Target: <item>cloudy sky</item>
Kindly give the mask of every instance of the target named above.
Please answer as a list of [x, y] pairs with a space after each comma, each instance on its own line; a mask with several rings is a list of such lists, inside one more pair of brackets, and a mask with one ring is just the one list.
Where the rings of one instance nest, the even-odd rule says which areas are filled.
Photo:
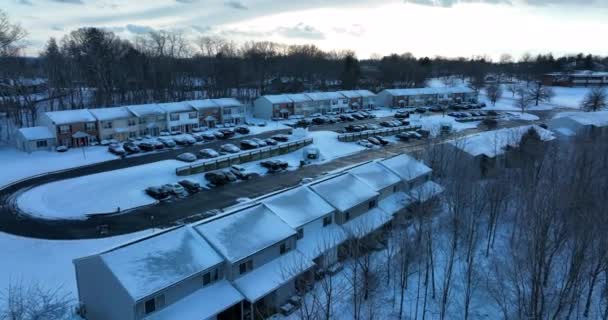
[[502, 53], [509, 53], [517, 57], [524, 53], [552, 52], [558, 54], [585, 52], [608, 55], [608, 47], [605, 36], [608, 32], [608, 0], [301, 0], [61, 0], [0, 0], [13, 21], [21, 23], [29, 32], [29, 54], [36, 54], [50, 36], [61, 37], [71, 30], [85, 26], [106, 27], [126, 39], [153, 29], [169, 29], [182, 30], [192, 38], [203, 35], [217, 35], [237, 41], [254, 40], [269, 40], [291, 44], [314, 43], [324, 49], [352, 49], [363, 59], [375, 53], [380, 54], [411, 52], [417, 56], [468, 56], [486, 54], [496, 58]]

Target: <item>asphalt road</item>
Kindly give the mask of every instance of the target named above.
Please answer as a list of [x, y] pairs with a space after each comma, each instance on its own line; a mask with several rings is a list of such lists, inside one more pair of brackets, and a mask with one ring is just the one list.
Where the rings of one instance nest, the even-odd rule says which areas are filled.
[[[174, 159], [177, 154], [188, 151], [195, 151], [205, 147], [216, 148], [227, 141], [237, 141], [241, 139], [226, 140], [169, 151], [105, 162], [26, 180], [4, 189], [0, 190], [0, 231], [23, 236], [48, 239], [76, 239], [95, 238], [123, 234], [154, 227], [166, 227], [180, 222], [200, 219], [202, 214], [212, 209], [220, 209], [235, 204], [238, 198], [252, 198], [298, 184], [304, 177], [316, 178], [326, 172], [361, 162], [406, 152], [413, 152], [427, 146], [431, 143], [439, 143], [445, 140], [486, 130], [481, 126], [474, 129], [465, 130], [453, 135], [435, 138], [430, 141], [398, 142], [379, 149], [370, 149], [323, 164], [306, 166], [295, 170], [260, 177], [252, 180], [240, 182], [209, 190], [204, 190], [187, 198], [139, 208], [110, 216], [97, 216], [84, 220], [46, 220], [20, 214], [12, 201], [20, 192], [44, 183], [163, 160]], [[513, 127], [531, 123], [518, 121], [500, 121], [499, 127]], [[346, 124], [337, 124], [312, 127], [312, 130], [337, 130]], [[539, 112], [540, 120], [547, 119], [552, 112]], [[264, 138], [277, 133], [273, 131], [255, 136]], [[108, 229], [108, 234], [100, 235], [100, 225]], [[356, 122], [370, 122], [368, 119]], [[88, 201], [81, 199], [75, 199], [75, 201]], [[240, 139], [253, 137], [249, 136]]]

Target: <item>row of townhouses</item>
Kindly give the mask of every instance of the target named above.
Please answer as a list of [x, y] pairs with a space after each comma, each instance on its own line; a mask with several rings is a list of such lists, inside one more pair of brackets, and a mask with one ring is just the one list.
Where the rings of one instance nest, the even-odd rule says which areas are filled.
[[244, 107], [238, 100], [231, 98], [223, 98], [177, 102], [92, 109], [82, 109], [46, 112], [40, 116], [40, 127], [24, 128], [19, 130], [18, 147], [26, 151], [44, 149], [59, 145], [72, 147], [85, 146], [104, 140], [116, 139], [120, 141], [146, 135], [158, 136], [162, 131], [178, 131], [188, 133], [199, 127], [214, 127], [218, 124], [229, 123], [237, 124], [245, 122], [245, 112]]
[[477, 103], [477, 93], [472, 89], [465, 87], [449, 87], [447, 88], [420, 88], [398, 89], [386, 89], [377, 94], [367, 90], [356, 90], [329, 92], [315, 92], [292, 94], [266, 95], [260, 97], [254, 101], [254, 116], [265, 119], [278, 118], [288, 118], [292, 116], [309, 116], [316, 113], [325, 114], [332, 112], [343, 112], [349, 110], [367, 110], [372, 109], [376, 106], [393, 107], [411, 107], [453, 103]]
[[170, 319], [191, 320], [214, 319], [257, 319], [273, 313], [312, 282], [316, 271], [334, 266], [345, 258], [345, 248], [356, 239], [363, 241], [378, 241], [378, 236], [397, 214], [405, 214], [409, 204], [430, 199], [442, 192], [442, 187], [430, 180], [431, 168], [406, 155], [399, 155], [392, 158], [368, 162], [347, 170], [335, 173], [322, 179], [267, 195], [225, 210], [220, 215], [192, 224], [176, 227], [123, 245], [104, 252], [74, 260], [81, 315], [91, 320], [103, 319], [148, 320]]
[[604, 72], [585, 70], [577, 70], [570, 72], [556, 72], [544, 74], [542, 80], [544, 85], [551, 86], [577, 87], [598, 86], [603, 86], [608, 85], [608, 72]]

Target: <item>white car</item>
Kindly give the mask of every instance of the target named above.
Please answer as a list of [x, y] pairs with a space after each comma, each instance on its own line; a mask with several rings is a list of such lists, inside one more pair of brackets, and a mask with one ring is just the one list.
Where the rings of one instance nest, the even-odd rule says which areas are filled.
[[220, 150], [229, 153], [237, 153], [241, 151], [242, 150], [233, 144], [225, 144], [221, 146]]
[[182, 153], [177, 156], [177, 159], [181, 161], [188, 162], [193, 162], [197, 160], [197, 156], [191, 153]]
[[216, 151], [212, 149], [208, 148], [204, 148], [206, 149], [202, 149], [198, 152], [198, 156], [201, 158], [205, 158], [208, 159], [218, 157], [220, 154]]
[[374, 145], [368, 141], [366, 140], [361, 140], [357, 141], [357, 143], [358, 144], [364, 147], [368, 148], [372, 148]]
[[188, 194], [186, 190], [181, 185], [176, 183], [177, 184], [165, 184], [163, 187], [170, 191], [173, 194], [179, 197], [186, 197]]

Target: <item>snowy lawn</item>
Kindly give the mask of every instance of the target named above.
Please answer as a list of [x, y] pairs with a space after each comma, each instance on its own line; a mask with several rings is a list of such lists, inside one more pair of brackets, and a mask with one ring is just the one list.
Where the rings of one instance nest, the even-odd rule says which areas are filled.
[[0, 267], [0, 292], [6, 289], [10, 284], [21, 283], [25, 286], [36, 284], [48, 289], [55, 289], [61, 286], [64, 293], [69, 294], [70, 298], [77, 300], [77, 288], [72, 260], [78, 258], [90, 255], [108, 249], [136, 238], [152, 234], [151, 229], [131, 234], [101, 239], [83, 240], [44, 240], [20, 237], [0, 232], [0, 245], [3, 249], [2, 260]]
[[0, 187], [33, 176], [45, 173], [111, 160], [118, 158], [107, 151], [107, 147], [97, 146], [99, 147], [91, 147], [75, 149], [69, 149], [67, 152], [61, 153], [53, 151], [38, 151], [30, 153], [25, 152], [9, 147], [0, 147], [0, 162], [2, 165], [2, 174], [0, 174]]
[[[572, 108], [579, 109], [582, 101], [589, 90], [589, 88], [578, 88], [556, 87], [551, 87], [555, 94], [550, 103], [540, 103], [539, 106], [530, 106], [527, 110], [549, 110], [557, 108]], [[490, 110], [519, 111], [520, 109], [515, 106], [515, 97], [513, 97], [512, 93], [505, 89], [502, 98], [497, 101], [496, 105], [492, 105], [485, 94], [481, 93], [479, 97], [480, 102], [486, 102], [487, 107], [483, 109]]]
[[[167, 160], [148, 164], [49, 183], [29, 190], [18, 196], [17, 205], [23, 211], [32, 215], [48, 219], [83, 219], [89, 214], [116, 212], [118, 207], [123, 211], [128, 209], [155, 203], [154, 199], [145, 194], [145, 188], [169, 183], [173, 183], [186, 178], [207, 185], [202, 173], [185, 177], [180, 177], [175, 174], [175, 169], [187, 164], [176, 160]], [[314, 142], [312, 146], [319, 148], [321, 158], [318, 162], [325, 162], [366, 149], [356, 144], [339, 142], [336, 132], [318, 131], [308, 133], [308, 137], [312, 137]], [[299, 166], [303, 151], [300, 149], [288, 154], [275, 157], [271, 159], [280, 159], [288, 162], [291, 170], [296, 170]], [[249, 171], [265, 174], [266, 170], [259, 165], [259, 161], [242, 164]], [[74, 199], [87, 199], [87, 201], [78, 201]]]
[[432, 136], [437, 136], [440, 132], [440, 128], [442, 124], [447, 124], [451, 126], [453, 132], [456, 132], [468, 129], [476, 128], [479, 125], [480, 121], [466, 122], [459, 122], [455, 121], [455, 118], [447, 115], [435, 115], [425, 116], [418, 114], [412, 114], [410, 117], [410, 125], [421, 125], [423, 129], [430, 131]]

